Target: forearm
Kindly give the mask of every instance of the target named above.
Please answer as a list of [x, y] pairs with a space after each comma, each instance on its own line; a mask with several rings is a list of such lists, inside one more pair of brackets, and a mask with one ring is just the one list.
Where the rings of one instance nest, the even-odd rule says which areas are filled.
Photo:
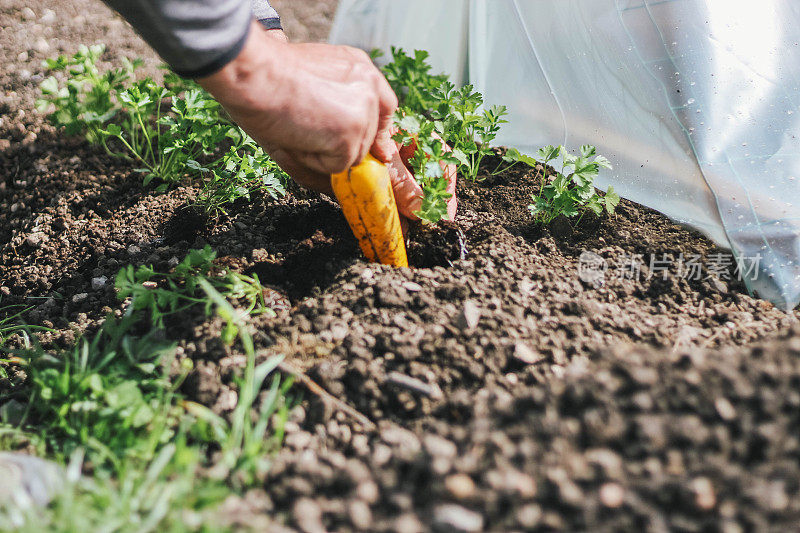
[[176, 72], [187, 77], [195, 78], [209, 75], [220, 70], [240, 53], [247, 39], [251, 22], [255, 17], [268, 29], [280, 28], [280, 21], [276, 13], [270, 6], [267, 0], [104, 0], [109, 6], [118, 11]]

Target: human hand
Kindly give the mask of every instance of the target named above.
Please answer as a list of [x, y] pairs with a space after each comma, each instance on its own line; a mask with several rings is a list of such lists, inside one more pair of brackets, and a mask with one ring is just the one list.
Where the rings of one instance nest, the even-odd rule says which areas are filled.
[[303, 186], [330, 194], [330, 175], [344, 170], [359, 163], [368, 152], [387, 164], [396, 150], [389, 131], [398, 100], [383, 76], [363, 51], [348, 47], [318, 44], [290, 44], [272, 36], [255, 21], [245, 46], [238, 56], [217, 73], [197, 81], [222, 104], [234, 120], [263, 147], [290, 176]]
[[[392, 182], [395, 198], [401, 215], [411, 220], [419, 220], [414, 213], [420, 209], [423, 195], [423, 191], [412, 175], [409, 162], [417, 148], [416, 143], [406, 146], [395, 142], [396, 150], [391, 161], [387, 164]], [[455, 195], [457, 180], [457, 165], [441, 163], [444, 176], [448, 180], [447, 192], [453, 194], [447, 203], [448, 220], [454, 220], [457, 208], [457, 200]], [[436, 137], [446, 150], [450, 150], [449, 146], [437, 135]]]

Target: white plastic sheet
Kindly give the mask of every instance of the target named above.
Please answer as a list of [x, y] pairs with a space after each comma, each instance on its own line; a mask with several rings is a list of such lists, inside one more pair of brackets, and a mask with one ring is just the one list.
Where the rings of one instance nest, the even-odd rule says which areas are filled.
[[743, 276], [750, 290], [786, 309], [800, 303], [800, 3], [796, 0], [497, 0], [341, 0], [330, 41], [368, 49], [398, 47], [430, 50], [434, 70], [447, 72], [455, 82], [471, 83], [484, 94], [487, 104], [507, 104], [511, 119], [496, 142], [530, 153], [542, 145], [562, 143], [569, 148], [591, 143], [614, 164], [614, 172], [601, 174], [599, 186], [613, 185], [622, 196], [656, 209], [679, 222], [698, 229], [731, 251], [747, 269], [757, 268], [759, 274]]

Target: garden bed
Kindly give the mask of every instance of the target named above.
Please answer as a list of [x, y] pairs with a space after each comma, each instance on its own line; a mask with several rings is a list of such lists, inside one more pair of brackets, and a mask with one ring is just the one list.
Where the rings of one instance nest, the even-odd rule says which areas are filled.
[[[350, 408], [346, 410], [299, 379], [294, 388], [307, 391], [286, 425], [286, 440], [261, 484], [222, 506], [223, 519], [251, 526], [267, 523], [303, 530], [423, 531], [542, 530], [790, 530], [800, 519], [800, 335], [797, 312], [785, 313], [746, 294], [740, 282], [709, 277], [707, 268], [691, 280], [677, 259], [700, 256], [705, 266], [722, 252], [698, 233], [679, 227], [651, 210], [623, 200], [613, 216], [540, 227], [526, 208], [540, 184], [534, 168], [488, 176], [500, 158], [489, 156], [477, 181], [459, 184], [457, 220], [433, 230], [411, 232], [411, 269], [396, 269], [365, 263], [337, 205], [328, 198], [294, 189], [282, 200], [259, 196], [236, 204], [218, 221], [199, 220], [186, 205], [199, 191], [188, 185], [161, 194], [142, 187], [140, 175], [80, 140], [63, 138], [31, 111], [39, 74], [14, 70], [4, 74], [0, 158], [0, 283], [4, 304], [34, 304], [25, 319], [55, 331], [39, 334], [44, 347], [69, 346], [81, 332], [94, 332], [106, 314], [123, 312], [112, 282], [122, 266], [148, 264], [166, 272], [190, 250], [209, 244], [218, 254], [217, 262], [245, 274], [258, 274], [276, 316], [255, 316], [253, 337], [260, 358], [285, 355], [285, 373], [293, 369]], [[237, 347], [219, 342], [222, 321], [197, 314], [168, 325], [167, 334], [195, 365], [180, 391], [221, 415], [231, 414], [234, 370], [243, 364]], [[581, 263], [600, 256], [608, 267], [603, 279], [579, 274]], [[3, 5], [3, 22], [18, 16], [18, 7]], [[627, 268], [639, 256], [642, 268]]]

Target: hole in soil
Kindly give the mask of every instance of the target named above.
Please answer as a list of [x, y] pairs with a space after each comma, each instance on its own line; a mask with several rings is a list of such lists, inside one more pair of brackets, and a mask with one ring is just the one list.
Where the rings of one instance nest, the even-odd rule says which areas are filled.
[[186, 204], [175, 211], [171, 218], [166, 221], [161, 232], [167, 244], [175, 244], [181, 241], [193, 242], [197, 236], [208, 233], [211, 227], [211, 222], [207, 216], [193, 205]]
[[409, 230], [409, 237], [407, 247], [409, 263], [413, 268], [431, 268], [437, 266], [451, 267], [453, 262], [465, 258], [467, 254], [467, 244], [465, 235], [455, 222], [443, 221], [439, 225], [433, 227], [421, 224], [413, 224]]
[[286, 256], [282, 262], [259, 262], [248, 272], [256, 274], [263, 283], [278, 286], [285, 290], [289, 298], [294, 301], [298, 300], [310, 294], [315, 287], [323, 287], [331, 283], [336, 275], [348, 261], [352, 260], [356, 255], [355, 243], [343, 242], [326, 235], [319, 229], [314, 234], [298, 243], [293, 252]]

